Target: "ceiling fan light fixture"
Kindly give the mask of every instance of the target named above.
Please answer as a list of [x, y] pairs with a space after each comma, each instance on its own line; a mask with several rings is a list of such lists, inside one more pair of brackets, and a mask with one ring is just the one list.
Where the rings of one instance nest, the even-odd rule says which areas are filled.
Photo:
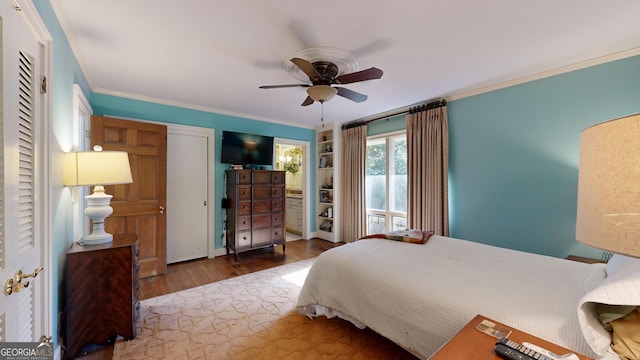
[[328, 85], [315, 85], [307, 88], [307, 92], [309, 96], [315, 101], [321, 102], [325, 102], [331, 99], [337, 94], [338, 90], [335, 88]]

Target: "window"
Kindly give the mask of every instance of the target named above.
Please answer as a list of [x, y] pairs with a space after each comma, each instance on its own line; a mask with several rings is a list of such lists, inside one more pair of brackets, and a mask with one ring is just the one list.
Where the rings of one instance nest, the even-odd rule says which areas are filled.
[[367, 221], [367, 234], [372, 234], [395, 230], [406, 229], [407, 193], [407, 150], [406, 133], [369, 138], [367, 142], [366, 161], [366, 193]]

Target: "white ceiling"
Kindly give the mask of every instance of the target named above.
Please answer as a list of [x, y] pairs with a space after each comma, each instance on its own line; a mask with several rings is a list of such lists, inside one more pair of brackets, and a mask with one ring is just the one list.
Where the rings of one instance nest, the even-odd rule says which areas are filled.
[[370, 96], [366, 102], [358, 103], [337, 96], [324, 104], [324, 122], [345, 122], [391, 111], [437, 97], [453, 99], [487, 89], [573, 68], [640, 53], [640, 0], [532, 0], [443, 0], [324, 0], [320, 1], [276, 0], [51, 0], [80, 65], [93, 91], [250, 118], [311, 127], [320, 125], [321, 105], [299, 106], [307, 95], [304, 88], [259, 89], [259, 85], [292, 84], [301, 82], [284, 70], [284, 63], [297, 52], [310, 47], [324, 46], [347, 50], [357, 58], [360, 70], [375, 66], [385, 71], [382, 78], [343, 86]]

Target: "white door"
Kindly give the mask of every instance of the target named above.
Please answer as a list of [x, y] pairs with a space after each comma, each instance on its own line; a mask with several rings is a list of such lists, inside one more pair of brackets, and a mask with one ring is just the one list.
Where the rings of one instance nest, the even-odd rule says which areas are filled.
[[206, 135], [168, 128], [167, 143], [167, 263], [174, 263], [208, 256], [208, 228], [213, 225], [209, 220], [208, 212], [209, 208], [208, 145], [208, 139]]
[[[41, 336], [48, 335], [49, 317], [47, 313], [50, 306], [46, 296], [50, 269], [46, 269], [43, 240], [48, 220], [44, 214], [47, 196], [43, 189], [48, 182], [44, 173], [45, 152], [49, 143], [43, 134], [46, 121], [46, 95], [41, 91], [46, 55], [46, 43], [32, 30], [39, 28], [28, 20], [35, 13], [32, 4], [5, 0], [0, 3], [2, 55], [2, 75], [0, 79], [2, 90], [0, 146], [0, 282], [3, 286], [3, 292], [0, 296], [0, 341], [30, 342], [40, 340]], [[22, 271], [25, 276], [41, 266], [45, 267], [36, 278], [16, 278], [17, 271]], [[7, 282], [11, 278], [14, 286]]]

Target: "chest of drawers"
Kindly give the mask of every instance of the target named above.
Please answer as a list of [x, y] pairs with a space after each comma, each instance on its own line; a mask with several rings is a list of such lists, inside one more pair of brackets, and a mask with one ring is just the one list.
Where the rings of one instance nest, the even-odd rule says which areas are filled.
[[282, 244], [284, 253], [285, 245], [285, 205], [284, 201], [285, 185], [285, 171], [257, 170], [227, 170], [226, 175], [226, 195], [228, 200], [227, 215], [227, 253], [233, 251], [237, 262], [238, 253], [253, 249]]

